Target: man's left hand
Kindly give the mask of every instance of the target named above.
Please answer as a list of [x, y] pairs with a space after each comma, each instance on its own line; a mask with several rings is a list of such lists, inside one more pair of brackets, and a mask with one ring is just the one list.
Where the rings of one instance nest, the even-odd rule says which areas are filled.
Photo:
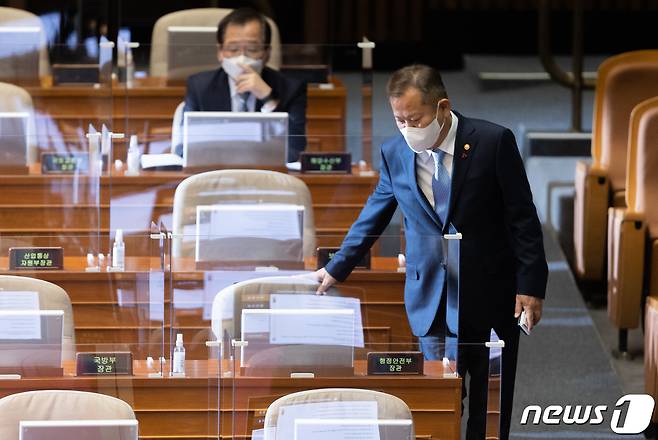
[[524, 294], [516, 294], [515, 318], [518, 318], [524, 310], [526, 314], [528, 330], [532, 330], [533, 327], [538, 324], [541, 318], [544, 299]]
[[236, 88], [238, 93], [242, 93], [249, 92], [256, 96], [257, 99], [262, 99], [268, 96], [272, 92], [271, 88], [251, 66], [244, 64], [238, 64], [243, 69], [243, 73], [236, 78]]

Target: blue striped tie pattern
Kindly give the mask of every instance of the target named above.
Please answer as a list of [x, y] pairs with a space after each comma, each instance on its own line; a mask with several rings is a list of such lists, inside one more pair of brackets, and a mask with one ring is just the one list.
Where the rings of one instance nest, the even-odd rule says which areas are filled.
[[432, 186], [434, 202], [434, 208], [443, 224], [445, 224], [446, 217], [448, 213], [448, 206], [450, 198], [451, 184], [451, 180], [450, 175], [443, 163], [446, 153], [443, 149], [431, 152], [435, 162], [435, 171], [432, 180]]
[[242, 112], [249, 112], [247, 103], [250, 96], [250, 92], [242, 92], [244, 93], [239, 93], [240, 103], [240, 107], [239, 111]]

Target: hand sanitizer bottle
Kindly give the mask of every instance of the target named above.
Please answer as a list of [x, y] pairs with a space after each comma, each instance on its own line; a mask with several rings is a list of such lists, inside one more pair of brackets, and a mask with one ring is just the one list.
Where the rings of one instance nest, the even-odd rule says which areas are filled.
[[125, 270], [125, 245], [123, 241], [123, 233], [122, 229], [116, 229], [115, 239], [112, 251], [112, 264], [113, 270], [120, 271]]
[[127, 168], [126, 175], [134, 176], [139, 174], [140, 164], [140, 154], [138, 144], [138, 140], [136, 135], [131, 135], [130, 140], [129, 147], [127, 157]]
[[185, 349], [183, 345], [183, 334], [178, 333], [176, 338], [176, 342], [175, 347], [173, 352], [172, 373], [174, 374], [183, 375], [185, 372]]

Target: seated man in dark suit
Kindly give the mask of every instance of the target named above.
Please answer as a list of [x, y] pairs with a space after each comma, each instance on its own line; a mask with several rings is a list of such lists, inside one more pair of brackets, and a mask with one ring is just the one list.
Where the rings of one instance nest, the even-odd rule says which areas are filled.
[[196, 74], [188, 77], [185, 101], [185, 111], [208, 111], [289, 112], [289, 127], [288, 162], [297, 161], [306, 144], [305, 129], [306, 87], [304, 83], [288, 78], [279, 72], [265, 66], [270, 56], [271, 29], [264, 16], [251, 8], [241, 8], [233, 11], [219, 23], [217, 32], [219, 69]]

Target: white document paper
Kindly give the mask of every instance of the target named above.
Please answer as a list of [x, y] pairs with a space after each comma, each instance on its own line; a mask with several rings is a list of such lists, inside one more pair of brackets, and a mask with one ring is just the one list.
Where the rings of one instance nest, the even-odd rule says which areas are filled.
[[303, 274], [307, 272], [291, 270], [251, 271], [239, 270], [235, 271], [225, 270], [219, 271], [207, 271], [204, 275], [204, 301], [203, 320], [213, 320], [213, 331], [217, 330], [215, 326], [221, 320], [232, 320], [236, 318], [234, 310], [234, 296], [232, 291], [230, 295], [223, 292], [222, 297], [215, 297], [226, 288], [239, 282], [251, 279], [273, 276], [280, 276], [284, 277]]
[[249, 340], [250, 334], [259, 333], [268, 333], [270, 330], [270, 324], [271, 310], [265, 309], [243, 309], [241, 316], [241, 341]]
[[263, 125], [259, 122], [238, 122], [232, 121], [229, 123], [219, 123], [215, 120], [207, 122], [203, 121], [197, 122], [196, 118], [192, 123], [188, 118], [187, 131], [188, 138], [187, 140], [188, 144], [218, 141], [224, 142], [227, 141], [243, 141], [262, 142], [263, 138]]
[[0, 311], [0, 340], [30, 340], [41, 339], [41, 318], [40, 311], [36, 310], [9, 310], [5, 311]]
[[412, 421], [399, 419], [386, 420], [368, 419], [314, 419], [296, 419], [295, 422], [294, 440], [379, 440], [379, 428], [385, 429], [385, 438], [394, 438], [397, 440], [411, 440], [411, 433]]
[[0, 310], [39, 310], [39, 296], [38, 292], [32, 291], [2, 291], [0, 294]]
[[[350, 309], [265, 309], [252, 312], [260, 313], [269, 319], [269, 339], [271, 344], [295, 344], [341, 346], [354, 347], [354, 311]], [[261, 327], [266, 324], [265, 318], [261, 322]]]
[[302, 223], [304, 207], [300, 205], [284, 204], [264, 204], [231, 204], [203, 205], [197, 206], [197, 237], [205, 237], [209, 239], [239, 237], [249, 237], [279, 240], [300, 240], [302, 236]]
[[[378, 420], [377, 402], [373, 401], [333, 401], [329, 402], [320, 402], [286, 406], [281, 407], [279, 411], [276, 433], [277, 438], [295, 440], [333, 440], [340, 439], [379, 440], [379, 430], [376, 424], [364, 427], [356, 425], [352, 426], [354, 433], [358, 432], [360, 436], [344, 437], [337, 436], [309, 437], [305, 436], [301, 437], [295, 437], [296, 425], [295, 420], [316, 420], [320, 419], [335, 420], [339, 419], [346, 420], [355, 419]], [[343, 432], [350, 430], [345, 426]]]
[[167, 153], [162, 154], [145, 154], [141, 156], [140, 160], [141, 168], [145, 170], [152, 168], [162, 167], [169, 166], [183, 166], [183, 158], [177, 154]]
[[[272, 294], [270, 297], [270, 309], [348, 309], [353, 310], [353, 315], [354, 321], [351, 323], [341, 323], [341, 325], [348, 325], [354, 329], [353, 344], [354, 347], [364, 347], [364, 338], [360, 300], [358, 298], [346, 297], [324, 296], [312, 294]], [[338, 328], [337, 331], [342, 332], [344, 328]]]
[[[0, 322], [0, 339], [12, 340], [37, 339], [41, 339], [41, 317], [37, 314], [17, 314], [15, 315], [5, 316]], [[0, 293], [0, 311], [39, 311], [39, 296], [38, 292], [32, 291], [4, 291]]]
[[253, 430], [252, 433], [251, 440], [275, 440], [276, 430], [275, 428], [265, 428]]

